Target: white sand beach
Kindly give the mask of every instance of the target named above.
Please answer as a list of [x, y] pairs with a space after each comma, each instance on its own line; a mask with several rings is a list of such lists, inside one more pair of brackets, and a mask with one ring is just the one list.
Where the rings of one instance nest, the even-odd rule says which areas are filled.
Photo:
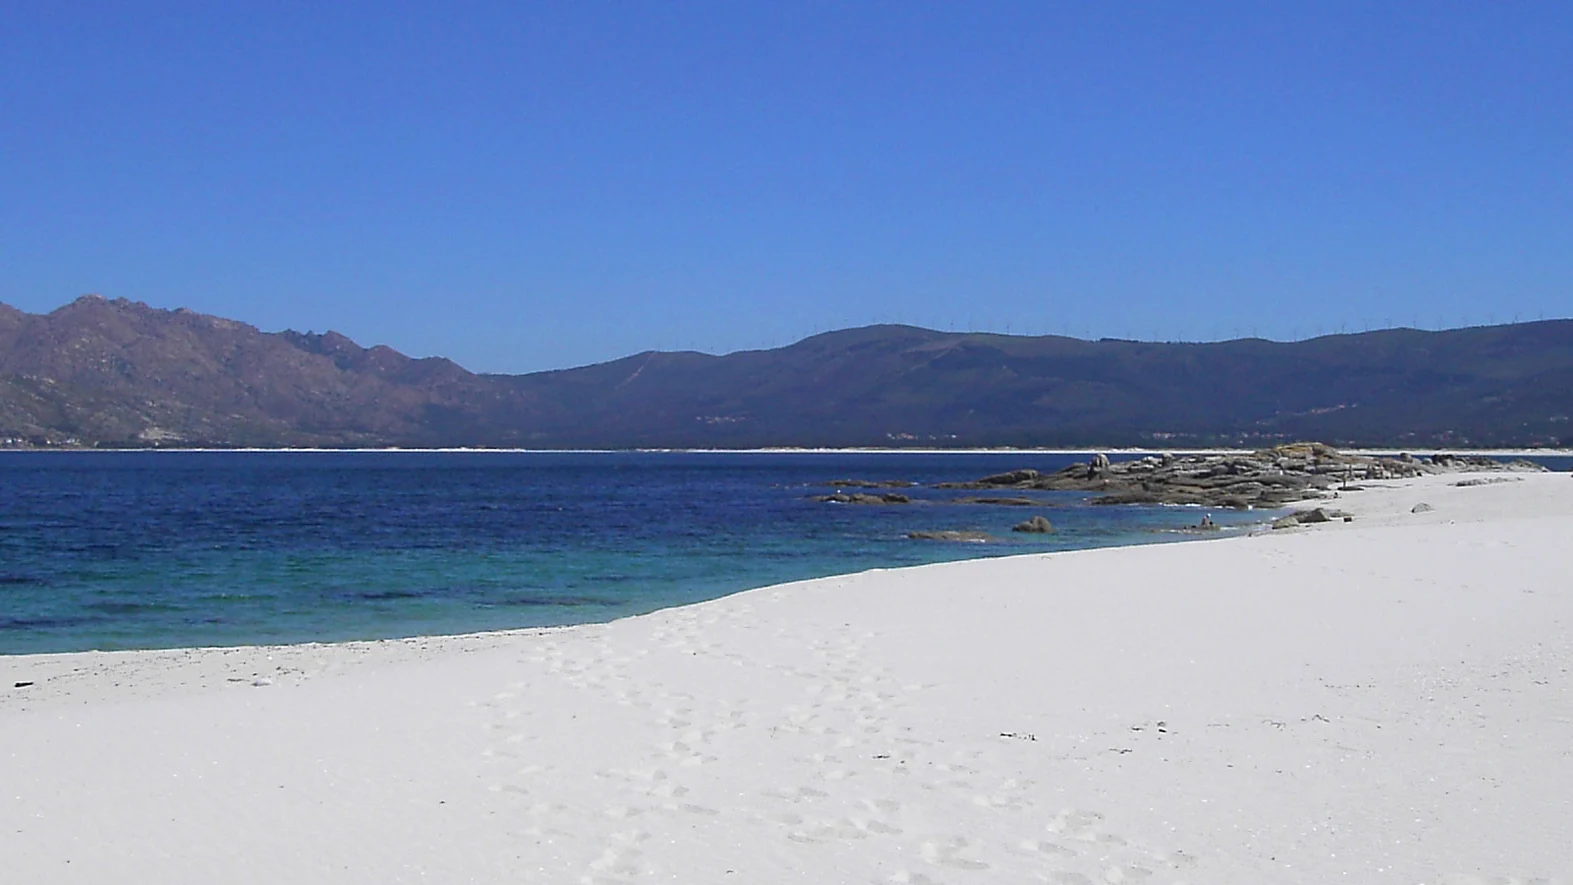
[[1357, 518], [1242, 538], [1000, 559], [859, 574], [764, 589], [607, 625], [346, 645], [0, 657], [0, 881], [7, 883], [492, 882], [589, 883], [1440, 883], [1573, 882], [1573, 483], [1562, 473], [1458, 488], [1456, 475], [1379, 483], [1330, 503]]

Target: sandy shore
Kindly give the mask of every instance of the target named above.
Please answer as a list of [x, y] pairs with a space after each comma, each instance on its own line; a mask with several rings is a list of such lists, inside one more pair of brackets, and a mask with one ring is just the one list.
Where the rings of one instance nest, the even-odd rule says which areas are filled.
[[1555, 473], [1458, 488], [1456, 476], [1383, 483], [1333, 502], [1358, 518], [1247, 538], [936, 565], [780, 586], [601, 626], [346, 645], [0, 657], [0, 868], [5, 882], [111, 882], [1244, 883], [1573, 881], [1573, 481]]

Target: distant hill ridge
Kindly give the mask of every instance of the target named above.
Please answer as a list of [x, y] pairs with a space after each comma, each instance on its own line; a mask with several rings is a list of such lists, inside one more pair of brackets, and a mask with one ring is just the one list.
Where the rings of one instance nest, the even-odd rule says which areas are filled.
[[234, 320], [88, 295], [47, 314], [34, 315], [0, 304], [0, 444], [105, 446], [401, 446], [590, 447], [1255, 445], [1293, 439], [1404, 447], [1573, 445], [1573, 319], [1433, 332], [1397, 329], [1282, 343], [1253, 339], [1208, 343], [1164, 343], [939, 332], [892, 324], [824, 333], [782, 348], [725, 355], [649, 352], [586, 367], [516, 376], [474, 374], [442, 358], [413, 359], [385, 346], [364, 348], [339, 333], [264, 332]]

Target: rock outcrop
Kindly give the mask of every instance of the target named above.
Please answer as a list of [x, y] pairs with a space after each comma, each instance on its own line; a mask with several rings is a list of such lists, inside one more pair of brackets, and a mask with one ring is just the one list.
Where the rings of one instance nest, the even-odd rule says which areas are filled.
[[1055, 530], [1049, 520], [1041, 515], [1037, 515], [1028, 520], [1013, 526], [1012, 531], [1022, 533], [1051, 533]]
[[1047, 475], [1028, 468], [994, 475], [971, 482], [941, 484], [947, 488], [1075, 491], [1095, 493], [1092, 504], [1179, 504], [1235, 508], [1277, 508], [1298, 501], [1324, 497], [1339, 489], [1356, 490], [1350, 483], [1467, 470], [1539, 471], [1545, 469], [1528, 461], [1500, 462], [1487, 458], [1440, 454], [1424, 459], [1406, 455], [1395, 458], [1346, 454], [1321, 443], [1300, 442], [1247, 453], [1176, 455], [1156, 455], [1113, 463], [1104, 454]]
[[920, 530], [907, 532], [908, 539], [982, 543], [992, 539], [984, 532], [961, 530], [940, 530], [934, 531]]
[[1301, 525], [1325, 523], [1340, 519], [1346, 522], [1352, 521], [1353, 517], [1346, 513], [1336, 510], [1326, 510], [1321, 507], [1308, 510], [1302, 510], [1291, 513], [1274, 520], [1271, 525], [1273, 529], [1291, 528]]
[[912, 500], [909, 496], [897, 493], [872, 494], [864, 493], [846, 493], [838, 492], [833, 494], [812, 496], [812, 500], [824, 503], [871, 505], [909, 504]]

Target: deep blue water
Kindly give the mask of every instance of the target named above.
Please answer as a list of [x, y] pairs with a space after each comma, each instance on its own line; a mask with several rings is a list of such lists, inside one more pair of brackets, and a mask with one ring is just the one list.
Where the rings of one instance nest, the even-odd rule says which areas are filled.
[[[1174, 531], [1198, 520], [1193, 508], [1083, 507], [1080, 494], [1038, 493], [1043, 509], [944, 504], [964, 492], [912, 488], [913, 505], [878, 507], [823, 504], [808, 499], [832, 478], [905, 479], [925, 483], [967, 479], [1022, 466], [1053, 470], [1079, 458], [1038, 454], [497, 453], [60, 453], [0, 452], [0, 653], [344, 640], [602, 621], [780, 582], [860, 570], [977, 557], [1185, 538]], [[905, 537], [914, 529], [973, 529], [999, 539], [989, 544], [919, 541]], [[1040, 511], [1057, 525], [1053, 536], [1014, 535], [1009, 526]], [[1214, 513], [1221, 525], [1244, 529], [1270, 513]]]

